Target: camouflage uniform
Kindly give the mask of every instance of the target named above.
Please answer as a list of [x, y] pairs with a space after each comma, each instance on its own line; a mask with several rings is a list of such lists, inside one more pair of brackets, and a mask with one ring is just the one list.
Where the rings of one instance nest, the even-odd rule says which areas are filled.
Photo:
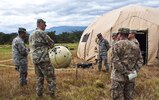
[[[112, 43], [112, 47], [117, 41], [117, 39], [115, 40], [111, 39], [113, 40]], [[117, 33], [112, 33], [112, 39], [114, 35], [115, 37], [116, 35], [116, 39], [117, 37]]]
[[140, 46], [139, 42], [138, 41], [135, 37], [135, 33], [136, 35], [137, 33], [137, 31], [133, 30], [131, 30], [129, 35], [132, 35], [134, 34], [134, 35], [133, 39], [131, 36], [129, 37], [130, 39], [129, 40], [134, 42], [136, 45]]
[[134, 42], [127, 40], [121, 40], [116, 43], [115, 44], [112, 49], [112, 66], [111, 81], [111, 96], [113, 100], [133, 100], [134, 93], [135, 79], [129, 80], [128, 77], [129, 71], [137, 70], [136, 71], [138, 72], [143, 63], [143, 60], [140, 52], [141, 52], [139, 48]]
[[130, 41], [134, 42], [137, 46], [141, 46], [140, 45], [137, 39], [135, 38], [131, 40]]
[[27, 74], [28, 64], [27, 66], [28, 62], [27, 55], [28, 55], [28, 51], [22, 38], [18, 36], [17, 37], [13, 39], [12, 44], [12, 52], [13, 62], [16, 67], [16, 69], [19, 73], [20, 74], [19, 77], [20, 85], [22, 86], [27, 84]]
[[112, 47], [117, 41], [117, 40], [113, 40], [112, 43]]
[[109, 70], [109, 66], [107, 62], [107, 51], [108, 51], [110, 47], [109, 43], [106, 39], [102, 38], [104, 39], [98, 41], [98, 47], [99, 45], [98, 51], [99, 49], [98, 56], [98, 69], [100, 73], [102, 66], [102, 62], [104, 59], [104, 64], [106, 68], [106, 72], [107, 71]]
[[[112, 48], [115, 44], [117, 41], [118, 40], [113, 40], [112, 38], [113, 42], [112, 40], [111, 51], [111, 57], [112, 55]], [[110, 59], [110, 67], [112, 67], [112, 61]], [[117, 35], [117, 33], [113, 33], [112, 36], [115, 35]]]
[[36, 82], [37, 82], [36, 88], [37, 94], [38, 96], [42, 96], [43, 94], [44, 86], [43, 88], [44, 84], [44, 78], [45, 76], [48, 83], [48, 87], [50, 92], [50, 94], [54, 95], [55, 90], [56, 86], [55, 79], [54, 67], [52, 66], [50, 61], [48, 52], [49, 48], [51, 48], [52, 47], [54, 43], [52, 39], [45, 33], [47, 32], [45, 32], [39, 28], [37, 28], [29, 37], [29, 42], [32, 61], [34, 63], [35, 67], [35, 71], [37, 78]]

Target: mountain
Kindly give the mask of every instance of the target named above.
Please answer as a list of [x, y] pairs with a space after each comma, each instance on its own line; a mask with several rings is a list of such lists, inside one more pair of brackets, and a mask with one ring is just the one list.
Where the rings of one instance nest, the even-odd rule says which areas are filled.
[[86, 26], [59, 26], [55, 27], [52, 27], [48, 29], [45, 30], [49, 32], [52, 31], [56, 31], [56, 34], [61, 34], [62, 32], [66, 32], [79, 31], [84, 31], [86, 28]]

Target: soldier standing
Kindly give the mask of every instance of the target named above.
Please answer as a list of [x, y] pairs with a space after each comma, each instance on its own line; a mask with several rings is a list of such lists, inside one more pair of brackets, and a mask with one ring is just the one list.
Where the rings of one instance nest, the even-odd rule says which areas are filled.
[[114, 45], [117, 41], [117, 33], [113, 33], [112, 36], [113, 42], [112, 40], [112, 45]]
[[109, 70], [109, 66], [107, 60], [107, 51], [108, 51], [110, 47], [109, 42], [105, 39], [103, 37], [101, 33], [99, 33], [98, 35], [97, 33], [98, 40], [99, 38], [98, 45], [98, 68], [99, 72], [101, 72], [102, 66], [102, 61], [104, 61], [104, 64], [106, 68], [106, 72], [110, 71]]
[[52, 97], [56, 96], [55, 95], [55, 91], [56, 87], [55, 78], [54, 67], [52, 66], [50, 61], [48, 52], [49, 48], [52, 48], [54, 44], [53, 40], [47, 35], [45, 31], [44, 31], [46, 26], [46, 22], [42, 19], [38, 19], [37, 22], [37, 27], [35, 31], [31, 33], [31, 35], [29, 37], [29, 42], [31, 54], [32, 62], [33, 62], [35, 67], [36, 81], [36, 92], [38, 97], [42, 97], [43, 96], [44, 86], [44, 76], [46, 79], [48, 84], [49, 94]]
[[143, 60], [141, 55], [140, 54], [140, 50], [138, 46], [133, 42], [128, 40], [129, 30], [128, 28], [120, 28], [118, 31], [120, 39], [117, 43], [116, 42], [112, 49], [112, 69], [113, 67], [111, 74], [111, 96], [113, 100], [133, 100], [134, 98], [134, 92], [135, 82], [135, 78], [133, 79], [129, 79], [128, 76], [129, 74], [133, 74], [136, 70], [138, 72], [141, 67], [143, 63]]
[[131, 31], [128, 37], [129, 40], [134, 42], [136, 45], [140, 46], [140, 45], [137, 39], [136, 38], [136, 31], [132, 30]]
[[28, 50], [25, 45], [24, 40], [26, 37], [26, 29], [24, 28], [19, 28], [18, 32], [18, 36], [17, 37], [13, 39], [12, 44], [12, 54], [13, 62], [15, 66], [15, 69], [19, 72], [19, 76], [20, 86], [28, 85], [27, 84], [27, 77], [28, 61], [27, 57], [28, 55]]

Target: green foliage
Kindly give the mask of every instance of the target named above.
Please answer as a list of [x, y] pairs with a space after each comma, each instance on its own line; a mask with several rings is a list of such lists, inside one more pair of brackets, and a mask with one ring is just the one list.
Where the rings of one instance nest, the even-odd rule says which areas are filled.
[[1, 32], [0, 33], [0, 44], [11, 44], [14, 37], [15, 38], [17, 35], [17, 33], [6, 34]]
[[[78, 31], [68, 32], [64, 32], [61, 34], [56, 35], [56, 32], [54, 31], [50, 32], [47, 32], [47, 33], [50, 37], [50, 38], [54, 40], [55, 43], [74, 43], [79, 42], [81, 36], [83, 32], [84, 31]], [[6, 34], [2, 32], [0, 32], [0, 44], [11, 44], [13, 39], [19, 34], [16, 33]], [[25, 41], [27, 44], [28, 42], [29, 34], [27, 34]]]
[[51, 32], [46, 33], [50, 36], [50, 38], [54, 40], [55, 43], [57, 40], [57, 38], [55, 34], [55, 31]]
[[83, 32], [84, 31], [75, 31], [68, 33], [70, 32], [64, 32], [61, 34], [57, 35], [56, 36], [55, 31], [51, 32], [48, 32], [48, 35], [53, 39], [55, 43], [72, 43], [79, 42], [81, 36]]

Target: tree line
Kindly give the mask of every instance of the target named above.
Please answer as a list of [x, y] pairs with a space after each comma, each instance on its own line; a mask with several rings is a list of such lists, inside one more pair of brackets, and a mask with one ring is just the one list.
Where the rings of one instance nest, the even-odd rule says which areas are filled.
[[[53, 32], [47, 32], [47, 33], [51, 38], [52, 39], [53, 39], [55, 43], [72, 43], [79, 42], [81, 36], [83, 32], [84, 31], [76, 31], [68, 32], [64, 32], [61, 34], [56, 34], [56, 31], [51, 31]], [[2, 32], [0, 32], [0, 44], [11, 44], [13, 39], [18, 35], [18, 33], [14, 33], [6, 34]], [[29, 34], [27, 34], [27, 38], [26, 38], [25, 42], [28, 42]]]

